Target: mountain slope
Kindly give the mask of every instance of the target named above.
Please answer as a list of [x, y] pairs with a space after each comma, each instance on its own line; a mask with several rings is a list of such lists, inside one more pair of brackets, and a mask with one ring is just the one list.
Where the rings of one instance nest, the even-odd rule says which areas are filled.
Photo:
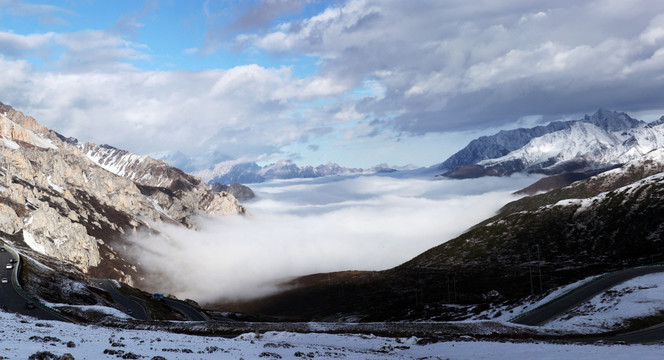
[[[122, 253], [126, 247], [126, 237], [140, 229], [150, 229], [150, 222], [164, 222], [193, 226], [195, 217], [201, 215], [244, 214], [245, 210], [231, 194], [214, 192], [198, 179], [158, 161], [139, 157], [116, 149], [102, 148], [105, 154], [117, 155], [96, 158], [108, 168], [117, 170], [120, 176], [101, 167], [77, 148], [75, 139], [66, 138], [40, 125], [32, 118], [6, 105], [0, 105], [0, 236], [19, 248], [24, 247], [74, 264], [82, 271], [93, 275], [118, 279], [130, 284], [140, 276], [140, 268], [122, 258]], [[86, 144], [86, 149], [93, 150], [94, 146]]]
[[462, 319], [485, 308], [491, 303], [515, 302], [533, 294], [541, 294], [552, 288], [589, 276], [625, 267], [664, 261], [664, 226], [660, 221], [664, 206], [664, 151], [658, 150], [648, 154], [646, 160], [640, 160], [561, 189], [548, 197], [544, 194], [533, 201], [525, 198], [507, 206], [503, 213], [458, 237], [432, 249], [396, 268], [379, 272], [348, 272], [314, 275], [296, 279], [286, 284], [283, 293], [243, 304], [219, 304], [220, 309], [248, 311], [252, 313], [305, 320], [353, 316], [357, 319], [372, 320], [424, 318], [442, 320]]

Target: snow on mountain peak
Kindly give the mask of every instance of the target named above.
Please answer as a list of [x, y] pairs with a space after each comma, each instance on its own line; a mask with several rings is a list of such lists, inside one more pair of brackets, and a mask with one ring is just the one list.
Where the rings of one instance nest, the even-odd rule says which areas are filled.
[[601, 108], [596, 112], [575, 121], [555, 122], [543, 127], [502, 131], [492, 136], [482, 137], [472, 141], [469, 145], [437, 167], [442, 170], [451, 171], [465, 165], [477, 165], [498, 174], [507, 174], [520, 171], [554, 173], [572, 170], [581, 171], [609, 167], [642, 157], [646, 153], [664, 145], [664, 120], [648, 124], [640, 120], [635, 119], [623, 112], [617, 112]]

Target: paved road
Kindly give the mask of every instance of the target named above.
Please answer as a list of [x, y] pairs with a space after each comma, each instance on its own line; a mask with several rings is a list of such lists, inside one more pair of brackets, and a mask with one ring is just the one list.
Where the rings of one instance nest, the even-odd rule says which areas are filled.
[[[71, 321], [68, 319], [59, 315], [54, 311], [47, 308], [38, 302], [21, 293], [17, 288], [18, 284], [17, 277], [18, 273], [18, 255], [11, 249], [4, 245], [1, 246], [6, 251], [0, 251], [0, 278], [6, 278], [9, 283], [0, 283], [0, 305], [9, 311], [45, 320]], [[31, 301], [34, 305], [34, 309], [27, 309], [26, 304]], [[6, 264], [11, 264], [13, 269], [6, 269]], [[9, 262], [12, 258], [17, 262], [13, 263]]]
[[164, 298], [165, 303], [171, 307], [176, 309], [183, 313], [191, 321], [206, 321], [210, 319], [192, 306], [180, 301]]
[[609, 342], [622, 342], [630, 344], [637, 343], [660, 343], [664, 338], [664, 324], [661, 324], [645, 329], [623, 334], [618, 335], [611, 337], [606, 338], [602, 340]]
[[145, 309], [139, 302], [124, 294], [119, 291], [114, 285], [111, 280], [105, 279], [90, 279], [95, 282], [110, 294], [113, 300], [114, 301], [124, 307], [126, 313], [131, 316], [137, 319], [144, 320], [151, 320]]
[[[511, 321], [515, 323], [527, 325], [542, 325], [552, 320], [593, 297], [619, 284], [636, 277], [648, 274], [660, 272], [664, 272], [664, 265], [655, 265], [629, 269], [614, 272], [591, 281], [554, 300], [516, 318]], [[660, 339], [664, 338], [661, 333]]]

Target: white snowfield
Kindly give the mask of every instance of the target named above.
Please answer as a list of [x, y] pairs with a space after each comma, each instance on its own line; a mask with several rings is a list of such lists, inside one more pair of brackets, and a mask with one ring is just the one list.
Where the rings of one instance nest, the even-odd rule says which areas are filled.
[[370, 335], [305, 334], [285, 332], [249, 333], [233, 338], [195, 336], [145, 330], [126, 330], [94, 326], [84, 326], [52, 321], [43, 321], [17, 315], [0, 312], [0, 319], [3, 325], [0, 338], [0, 357], [10, 359], [26, 359], [39, 352], [49, 352], [57, 356], [69, 353], [76, 359], [106, 359], [129, 358], [150, 359], [160, 356], [166, 359], [385, 359], [604, 359], [660, 359], [664, 349], [664, 345], [592, 345], [492, 342], [482, 341], [446, 342], [418, 345], [418, 338], [383, 338]]

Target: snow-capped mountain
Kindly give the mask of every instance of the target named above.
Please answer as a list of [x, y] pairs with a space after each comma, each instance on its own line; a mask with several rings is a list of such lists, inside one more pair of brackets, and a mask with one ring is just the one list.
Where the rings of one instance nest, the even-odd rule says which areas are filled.
[[190, 175], [166, 162], [147, 156], [137, 155], [125, 150], [118, 149], [109, 145], [100, 145], [89, 143], [77, 143], [77, 147], [91, 160], [106, 170], [115, 174], [129, 179], [139, 184], [156, 187], [174, 188], [189, 188], [201, 185], [200, 179]]
[[299, 166], [291, 161], [281, 160], [275, 163], [263, 166], [257, 164], [252, 162], [243, 162], [231, 161], [220, 163], [211, 170], [205, 170], [194, 173], [209, 184], [218, 183], [224, 184], [239, 183], [248, 184], [280, 179], [311, 178], [336, 175], [365, 174], [369, 174], [384, 171], [392, 171], [392, 168], [383, 164], [370, 169], [349, 168], [343, 167], [335, 163], [331, 163], [315, 166]]
[[[575, 121], [559, 122], [532, 129], [519, 129], [473, 140], [468, 146], [439, 165], [438, 169], [445, 170], [450, 176], [463, 176], [470, 173], [480, 175], [507, 175], [514, 172], [537, 172], [553, 174], [571, 171], [588, 171], [612, 167], [641, 157], [650, 151], [664, 146], [664, 131], [663, 120], [649, 124], [632, 118], [626, 114], [601, 109], [594, 114]], [[514, 141], [503, 141], [502, 151], [494, 151], [498, 142], [507, 138]], [[472, 149], [476, 149], [474, 158], [467, 156]], [[536, 134], [525, 143], [522, 142], [532, 135]], [[506, 149], [513, 149], [505, 154]], [[459, 166], [453, 168], [454, 163]]]

